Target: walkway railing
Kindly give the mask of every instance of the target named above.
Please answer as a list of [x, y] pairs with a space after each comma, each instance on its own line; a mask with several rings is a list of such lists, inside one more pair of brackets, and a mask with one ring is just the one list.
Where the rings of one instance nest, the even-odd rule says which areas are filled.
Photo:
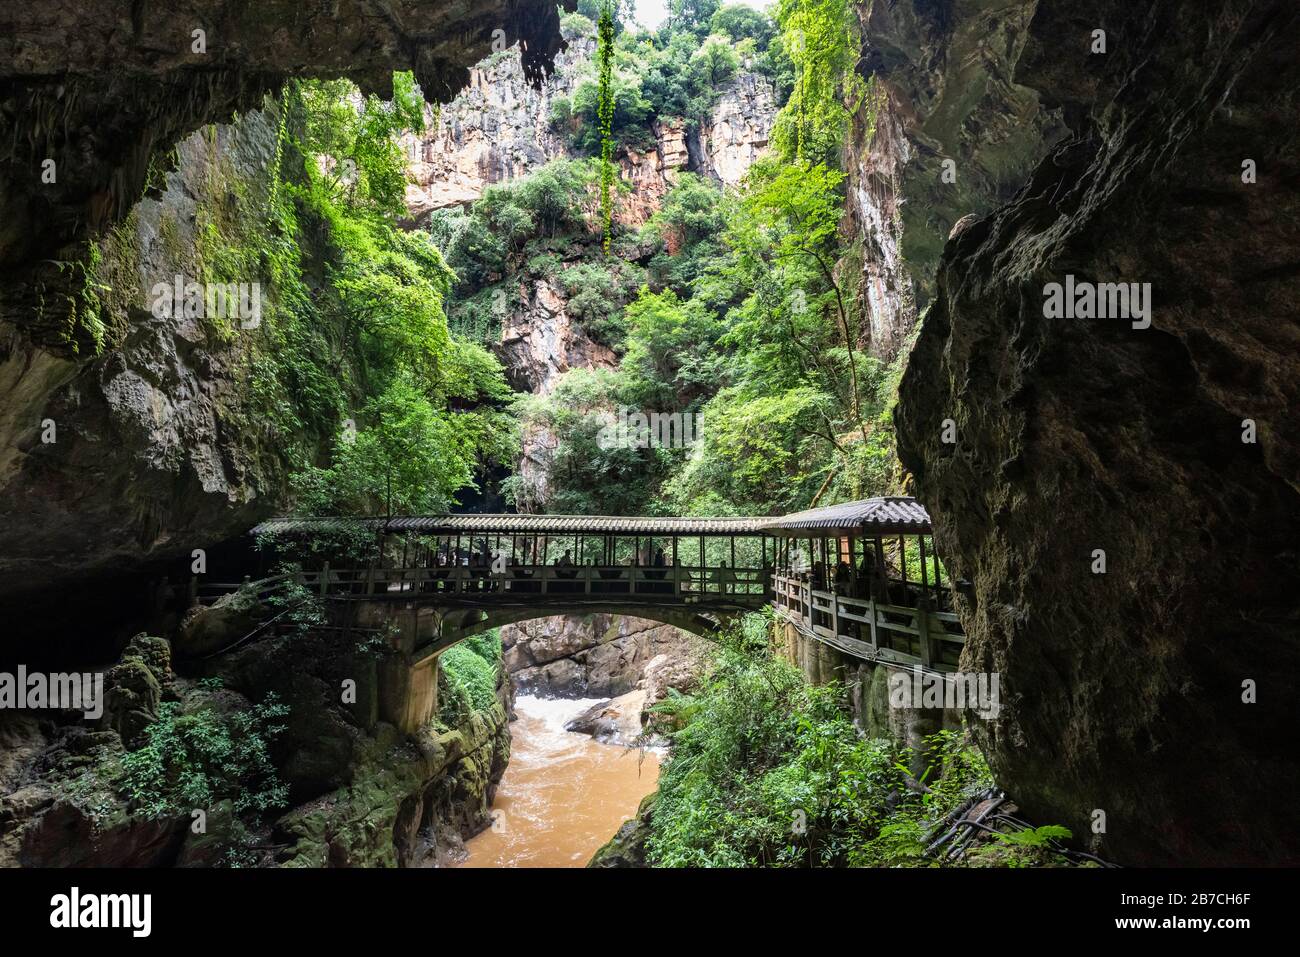
[[[501, 572], [469, 565], [426, 568], [332, 568], [327, 564], [321, 568], [249, 583], [261, 595], [280, 591], [293, 580], [309, 593], [333, 599], [406, 600], [426, 595], [468, 604], [535, 605], [540, 609], [590, 602], [595, 606], [610, 598], [634, 604], [692, 605], [697, 603], [757, 609], [770, 600], [778, 614], [809, 636], [856, 658], [940, 671], [956, 671], [965, 639], [956, 613], [935, 608], [933, 597], [892, 580], [888, 585], [895, 601], [879, 601], [873, 596], [861, 597], [815, 587], [809, 578], [784, 571], [772, 574], [770, 569], [686, 566], [512, 566]], [[234, 584], [206, 586], [213, 590], [238, 588]]]
[[462, 596], [469, 598], [494, 596], [499, 600], [531, 600], [538, 596], [618, 596], [691, 603], [708, 600], [736, 601], [756, 606], [766, 601], [769, 570], [760, 568], [705, 567], [681, 565], [653, 567], [629, 566], [511, 566], [498, 573], [489, 567], [458, 566], [422, 568], [331, 569], [327, 564], [321, 570], [301, 572], [300, 583], [322, 596], [407, 598], [416, 595]]
[[879, 602], [873, 597], [855, 597], [815, 588], [811, 582], [795, 575], [778, 573], [772, 577], [772, 601], [778, 615], [793, 623], [807, 634], [855, 657], [920, 667], [938, 671], [955, 671], [965, 639], [956, 613], [936, 610], [930, 597], [915, 597], [915, 606]]

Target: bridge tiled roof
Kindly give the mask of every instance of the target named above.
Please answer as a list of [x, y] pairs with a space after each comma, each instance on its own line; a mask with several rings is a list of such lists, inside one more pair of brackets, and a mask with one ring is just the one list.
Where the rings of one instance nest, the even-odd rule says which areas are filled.
[[924, 507], [912, 497], [876, 497], [868, 499], [811, 509], [763, 521], [760, 527], [767, 532], [831, 531], [848, 534], [857, 534], [865, 530], [875, 533], [927, 534], [930, 530], [930, 518]]
[[773, 518], [743, 517], [647, 517], [473, 513], [383, 518], [277, 518], [260, 523], [252, 533], [291, 534], [357, 528], [436, 535], [513, 534], [739, 535], [795, 533], [809, 531], [837, 534], [860, 534], [866, 531], [885, 534], [927, 534], [930, 530], [929, 514], [919, 502], [909, 497], [879, 497], [813, 509]]
[[356, 528], [386, 529], [390, 532], [410, 532], [433, 535], [462, 534], [565, 534], [688, 535], [732, 535], [757, 534], [764, 519], [745, 517], [642, 517], [471, 513], [385, 518], [277, 518], [261, 523], [252, 530], [253, 534], [292, 534]]

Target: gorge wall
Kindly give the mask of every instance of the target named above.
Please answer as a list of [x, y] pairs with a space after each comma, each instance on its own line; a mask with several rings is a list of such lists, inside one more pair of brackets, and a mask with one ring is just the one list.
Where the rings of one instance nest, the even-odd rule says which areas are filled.
[[[433, 211], [466, 205], [481, 197], [487, 187], [520, 179], [556, 158], [577, 159], [564, 128], [551, 123], [556, 98], [571, 97], [580, 83], [594, 74], [595, 39], [566, 33], [567, 47], [555, 57], [555, 69], [539, 87], [528, 82], [517, 48], [498, 52], [471, 69], [468, 87], [437, 111], [430, 111], [426, 133], [404, 139], [414, 165], [406, 199], [413, 226], [425, 223]], [[744, 69], [721, 90], [707, 117], [694, 128], [669, 117], [653, 123], [654, 148], [620, 150], [615, 160], [625, 188], [615, 192], [614, 220], [629, 230], [643, 225], [658, 211], [680, 172], [698, 173], [721, 187], [736, 187], [766, 147], [777, 109], [769, 79]], [[520, 690], [560, 696], [620, 696], [635, 689], [648, 662], [663, 654], [673, 661], [695, 659], [684, 654], [696, 639], [674, 628], [640, 620], [591, 616], [584, 618], [550, 618], [501, 628], [509, 667]], [[494, 351], [503, 362], [513, 388], [536, 395], [549, 395], [569, 369], [614, 368], [619, 356], [605, 344], [596, 341], [568, 312], [566, 291], [554, 278], [521, 272], [508, 278], [510, 289]], [[522, 484], [517, 503], [523, 511], [539, 507], [548, 499], [550, 466], [557, 439], [547, 428], [531, 423], [524, 430], [517, 472]], [[669, 684], [683, 686], [688, 668], [681, 675]], [[564, 262], [576, 261], [573, 251], [565, 252]], [[597, 210], [586, 210], [594, 223]]]
[[[163, 10], [101, 2], [9, 5], [0, 14], [0, 490], [0, 599], [75, 581], [78, 586], [218, 542], [274, 510], [283, 482], [265, 437], [227, 413], [244, 399], [230, 372], [238, 348], [214, 348], [191, 323], [157, 323], [143, 307], [148, 282], [171, 275], [193, 246], [194, 206], [211, 195], [199, 171], [219, 158], [265, 170], [270, 144], [256, 119], [214, 130], [215, 143], [186, 138], [196, 129], [257, 108], [291, 76], [349, 76], [365, 91], [389, 91], [393, 70], [412, 68], [428, 98], [448, 98], [464, 86], [469, 66], [489, 52], [493, 29], [525, 44], [520, 72], [536, 80], [560, 45], [556, 4], [523, 0], [475, 5], [399, 2], [379, 9], [351, 0], [309, 8], [276, 0], [255, 6], [218, 0], [195, 0]], [[147, 186], [152, 200], [138, 202]]]
[[853, 281], [864, 322], [862, 345], [879, 358], [893, 359], [910, 339], [918, 316], [935, 297], [935, 271], [947, 236], [965, 217], [982, 214], [1011, 197], [1050, 144], [1065, 134], [1058, 110], [1043, 105], [1034, 90], [1017, 82], [1013, 73], [1036, 4], [994, 2], [965, 4], [959, 17], [942, 4], [860, 3], [856, 8], [863, 44], [857, 69], [868, 85], [851, 115], [844, 160], [847, 177], [845, 229], [857, 247], [842, 267]]
[[[997, 8], [1001, 24], [1022, 24], [1012, 42], [981, 46], [996, 59], [1002, 94], [1061, 118], [1069, 133], [1046, 149], [1013, 198], [955, 232], [945, 245], [929, 310], [904, 377], [896, 416], [900, 454], [935, 521], [937, 542], [954, 576], [974, 583], [963, 609], [966, 669], [1001, 672], [1005, 699], [999, 720], [972, 724], [998, 778], [1034, 818], [1062, 822], [1122, 863], [1297, 863], [1300, 843], [1289, 797], [1300, 784], [1290, 703], [1300, 652], [1295, 596], [1300, 585], [1300, 407], [1300, 288], [1296, 96], [1300, 19], [1292, 3], [1132, 4], [1088, 0], [1070, 5], [1027, 3]], [[1082, 282], [1150, 283], [1150, 327], [1136, 328], [1129, 318], [1045, 319], [1047, 283]], [[934, 20], [947, 52], [955, 54], [962, 29]], [[946, 420], [956, 423], [956, 444], [939, 440]], [[885, 60], [880, 68], [906, 82], [908, 71]], [[963, 207], [949, 204], [935, 218], [944, 224]], [[1105, 30], [1105, 52], [1092, 52], [1097, 29]]]

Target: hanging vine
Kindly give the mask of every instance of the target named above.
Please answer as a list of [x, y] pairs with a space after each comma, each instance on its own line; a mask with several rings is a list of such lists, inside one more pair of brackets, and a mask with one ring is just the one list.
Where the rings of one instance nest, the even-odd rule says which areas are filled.
[[598, 111], [601, 139], [600, 205], [602, 224], [602, 242], [604, 254], [609, 255], [612, 235], [612, 206], [611, 191], [614, 176], [612, 159], [613, 154], [612, 122], [614, 110], [614, 98], [612, 84], [614, 33], [613, 0], [602, 0], [598, 26], [599, 104]]

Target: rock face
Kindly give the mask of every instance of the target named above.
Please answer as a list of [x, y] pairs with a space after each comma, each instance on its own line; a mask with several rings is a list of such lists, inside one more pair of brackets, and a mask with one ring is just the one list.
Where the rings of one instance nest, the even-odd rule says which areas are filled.
[[[467, 67], [487, 53], [496, 29], [527, 44], [521, 75], [537, 78], [560, 44], [555, 4], [524, 0], [476, 5], [398, 2], [379, 10], [356, 0], [310, 6], [278, 0], [252, 5], [222, 0], [198, 0], [169, 6], [90, 2], [6, 5], [0, 13], [0, 491], [0, 601], [14, 593], [115, 572], [129, 574], [134, 564], [214, 544], [272, 510], [284, 479], [255, 429], [231, 415], [245, 398], [231, 371], [239, 348], [213, 344], [193, 322], [154, 319], [144, 307], [146, 283], [173, 277], [192, 246], [195, 203], [215, 199], [203, 175], [218, 158], [248, 172], [264, 169], [275, 145], [274, 128], [248, 112], [236, 127], [216, 127], [215, 144], [191, 132], [257, 108], [291, 76], [350, 76], [366, 91], [385, 92], [394, 69], [413, 68], [427, 97], [446, 98], [464, 85]], [[102, 323], [98, 327], [84, 298], [88, 264], [100, 255], [113, 269], [98, 276]], [[178, 142], [178, 171], [156, 184]], [[151, 174], [154, 198], [137, 203]]]
[[[1036, 167], [1015, 199], [960, 231], [945, 247], [935, 298], [904, 377], [897, 415], [899, 451], [936, 523], [937, 540], [953, 574], [975, 584], [962, 613], [968, 638], [963, 667], [1001, 673], [1004, 703], [999, 721], [977, 723], [976, 732], [994, 770], [1031, 817], [1093, 834], [1094, 808], [1106, 814], [1101, 851], [1127, 863], [1231, 864], [1300, 862], [1300, 839], [1289, 797], [1300, 786], [1291, 692], [1300, 664], [1297, 544], [1300, 539], [1300, 227], [1297, 85], [1300, 14], [1287, 2], [1235, 2], [1201, 8], [1166, 1], [1140, 5], [1089, 0], [1071, 5], [1026, 4], [1028, 23], [1011, 75], [1067, 121], [1071, 133]], [[1130, 319], [1045, 319], [1046, 284], [1079, 281], [1151, 283], [1150, 328], [1134, 328]], [[1089, 53], [1094, 28], [1106, 29], [1107, 53]], [[939, 442], [943, 420], [956, 421], [957, 444]], [[1242, 182], [1245, 161], [1252, 161], [1258, 181]]]
[[8, 5], [0, 14], [0, 262], [4, 274], [0, 318], [46, 347], [67, 354], [77, 335], [69, 315], [77, 300], [70, 285], [77, 272], [57, 265], [82, 259], [78, 245], [126, 216], [139, 198], [154, 160], [202, 124], [227, 121], [236, 111], [254, 108], [293, 75], [351, 76], [366, 92], [388, 90], [393, 70], [413, 69], [427, 97], [445, 99], [464, 86], [465, 69], [489, 52], [494, 29], [526, 44], [528, 73], [538, 77], [560, 45], [556, 4], [529, 0], [475, 4], [398, 1], [378, 10], [360, 0], [311, 5], [279, 0], [250, 5], [232, 0], [191, 0], [162, 9], [139, 3], [128, 8], [110, 0]]
[[704, 641], [670, 626], [635, 618], [599, 614], [579, 617], [550, 617], [501, 628], [505, 665], [519, 691], [547, 696], [613, 698], [640, 688], [646, 691], [648, 705], [665, 696], [668, 687], [686, 688], [697, 671]]
[[[615, 368], [618, 356], [608, 347], [597, 342], [569, 315], [567, 298], [561, 288], [548, 276], [519, 278], [519, 298], [503, 319], [500, 340], [495, 349], [507, 371], [512, 388], [537, 395], [548, 395], [554, 390], [562, 376], [571, 369]], [[550, 469], [558, 439], [550, 430], [537, 423], [528, 423], [523, 430], [517, 473], [521, 482], [517, 500], [522, 511], [531, 510], [548, 498]]]
[[611, 349], [592, 340], [568, 314], [565, 293], [553, 280], [543, 277], [521, 281], [519, 300], [503, 321], [500, 342], [495, 350], [506, 366], [511, 384], [517, 389], [541, 395], [550, 394], [562, 376], [571, 369], [613, 368], [618, 360]]
[[141, 634], [131, 640], [120, 659], [104, 676], [105, 708], [99, 721], [85, 722], [66, 714], [33, 716], [16, 711], [0, 712], [0, 866], [147, 866], [171, 864], [179, 854], [188, 829], [185, 817], [170, 815], [148, 818], [135, 813], [113, 784], [125, 746], [138, 745], [141, 730], [155, 719], [164, 693], [175, 701], [168, 644], [161, 639]]
[[[722, 92], [707, 122], [699, 131], [701, 162], [704, 171], [726, 186], [736, 187], [766, 147], [775, 115], [774, 96], [770, 81], [764, 75], [741, 71]], [[669, 154], [664, 151], [666, 161]]]
[[913, 330], [918, 310], [924, 310], [934, 296], [934, 275], [945, 236], [961, 216], [984, 212], [1009, 199], [1035, 164], [1064, 132], [1057, 110], [1042, 106], [1035, 91], [1015, 81], [1013, 71], [1035, 4], [978, 3], [965, 5], [957, 18], [939, 4], [861, 4], [857, 7], [864, 43], [860, 67], [870, 82], [852, 118], [845, 167], [847, 173], [846, 230], [859, 241], [858, 253], [848, 260], [864, 316], [863, 346], [886, 361], [898, 353]]
[[[285, 477], [276, 455], [264, 453], [258, 432], [232, 427], [247, 416], [239, 366], [247, 339], [238, 333], [223, 341], [201, 320], [182, 316], [159, 318], [148, 308], [147, 292], [160, 282], [172, 286], [177, 275], [198, 276], [196, 211], [200, 203], [221, 204], [223, 190], [236, 181], [253, 196], [264, 195], [276, 138], [276, 116], [253, 111], [233, 126], [215, 128], [213, 137], [195, 134], [177, 146], [178, 171], [168, 174], [157, 198], [142, 200], [120, 230], [108, 253], [118, 284], [115, 295], [126, 328], [121, 343], [101, 357], [85, 363], [58, 357], [11, 329], [6, 352], [0, 352], [0, 376], [24, 397], [18, 408], [7, 408], [5, 442], [0, 448], [0, 592], [40, 586], [206, 545], [242, 531], [273, 508]], [[43, 421], [54, 425], [53, 441], [45, 441]]]
[[427, 133], [403, 138], [410, 156], [413, 182], [407, 186], [407, 205], [413, 219], [418, 222], [434, 210], [467, 204], [480, 197], [485, 186], [517, 179], [557, 157], [567, 155], [564, 137], [550, 127], [552, 104], [557, 97], [571, 95], [595, 53], [596, 41], [589, 37], [572, 37], [554, 59], [554, 68], [540, 85], [529, 82], [518, 46], [492, 55], [469, 70], [469, 84], [451, 101], [428, 115]]
[[[575, 35], [554, 59], [554, 70], [539, 87], [529, 82], [517, 47], [494, 54], [471, 70], [469, 86], [436, 113], [430, 111], [427, 132], [406, 138], [414, 180], [406, 192], [412, 220], [419, 224], [434, 210], [465, 205], [479, 198], [487, 186], [520, 178], [555, 158], [577, 158], [569, 145], [566, 129], [552, 125], [552, 109], [557, 98], [570, 97], [581, 82], [592, 78], [596, 40]], [[646, 150], [622, 149], [617, 158], [620, 176], [629, 188], [615, 196], [615, 219], [624, 226], [637, 228], [660, 208], [679, 171], [697, 172], [728, 186], [736, 186], [766, 146], [776, 110], [772, 86], [765, 76], [743, 70], [725, 87], [699, 131], [688, 136], [684, 122], [666, 117], [653, 124], [655, 147]]]
[[504, 680], [498, 687], [498, 701], [490, 710], [473, 713], [461, 728], [440, 732], [429, 726], [412, 737], [402, 738], [389, 725], [381, 725], [355, 763], [349, 784], [292, 810], [277, 821], [276, 828], [290, 844], [279, 863], [288, 867], [417, 867], [445, 863], [461, 855], [464, 840], [489, 826], [492, 800], [510, 757], [509, 686]]
[[[0, 866], [221, 866], [235, 857], [248, 865], [299, 867], [424, 866], [456, 857], [465, 839], [487, 826], [494, 793], [509, 759], [512, 687], [501, 669], [493, 705], [460, 718], [452, 728], [430, 723], [408, 736], [377, 717], [378, 663], [343, 639], [309, 633], [293, 640], [255, 643], [220, 659], [220, 689], [173, 674], [166, 640], [138, 634], [105, 676], [106, 708], [97, 724], [42, 714], [40, 721], [15, 710], [0, 713]], [[290, 804], [258, 819], [236, 821], [228, 798], [206, 808], [208, 833], [194, 836], [189, 811], [150, 816], [126, 797], [121, 781], [123, 755], [143, 745], [142, 730], [158, 718], [161, 701], [175, 703], [177, 730], [203, 712], [234, 713], [272, 694], [288, 708], [282, 732], [270, 742], [270, 756]], [[337, 689], [344, 676], [357, 681], [357, 703], [340, 705]], [[261, 850], [249, 851], [247, 834], [256, 833]]]

